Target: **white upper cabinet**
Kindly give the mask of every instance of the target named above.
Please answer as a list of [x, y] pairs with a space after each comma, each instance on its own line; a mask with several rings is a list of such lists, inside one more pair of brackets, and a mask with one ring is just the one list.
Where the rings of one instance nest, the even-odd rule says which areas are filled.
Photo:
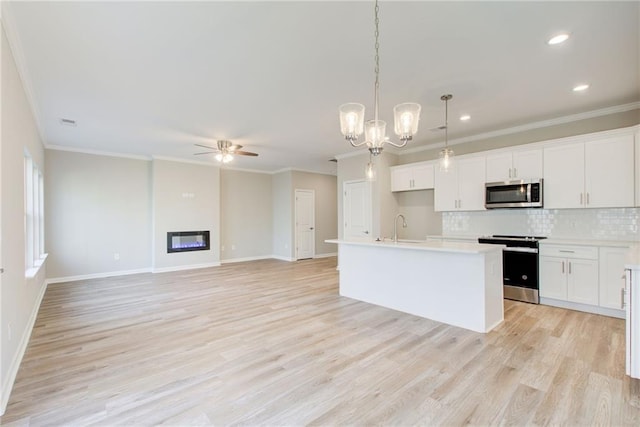
[[435, 171], [435, 182], [434, 207], [436, 211], [452, 211], [456, 210], [465, 211], [484, 210], [484, 198], [486, 169], [485, 156], [475, 156], [459, 159], [455, 159], [452, 169], [447, 172], [441, 172], [437, 167]]
[[634, 143], [632, 135], [623, 135], [586, 142], [544, 147], [544, 208], [580, 208], [629, 207], [634, 205]]
[[635, 187], [636, 191], [635, 196], [635, 205], [640, 207], [640, 127], [635, 134]]
[[539, 179], [543, 173], [543, 152], [541, 148], [528, 150], [520, 150], [490, 154], [486, 155], [486, 182], [492, 182], [508, 181], [520, 179]]
[[391, 192], [430, 189], [434, 188], [434, 162], [423, 162], [407, 165], [396, 166], [391, 168]]

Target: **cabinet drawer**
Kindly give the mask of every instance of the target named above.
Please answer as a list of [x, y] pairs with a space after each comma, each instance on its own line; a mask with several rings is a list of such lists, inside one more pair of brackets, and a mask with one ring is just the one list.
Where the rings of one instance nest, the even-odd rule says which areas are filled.
[[598, 260], [598, 248], [590, 246], [578, 246], [556, 245], [547, 245], [543, 244], [540, 248], [540, 255], [557, 257], [570, 258], [587, 259]]

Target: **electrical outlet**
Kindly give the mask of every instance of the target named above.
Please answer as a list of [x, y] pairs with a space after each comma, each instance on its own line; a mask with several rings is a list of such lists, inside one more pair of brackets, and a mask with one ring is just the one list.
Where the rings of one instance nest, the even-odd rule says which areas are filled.
[[225, 247], [223, 244], [221, 247], [221, 251], [225, 251]]
[[113, 259], [116, 261], [120, 260], [120, 254], [118, 253], [114, 253], [113, 255]]
[[232, 243], [231, 248], [232, 251], [236, 249], [235, 244], [234, 246]]

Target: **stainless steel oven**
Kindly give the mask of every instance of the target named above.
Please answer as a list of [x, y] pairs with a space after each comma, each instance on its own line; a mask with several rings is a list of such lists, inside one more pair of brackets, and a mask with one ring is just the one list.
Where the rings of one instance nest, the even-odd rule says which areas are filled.
[[539, 240], [545, 237], [516, 236], [496, 235], [493, 236], [483, 237], [479, 238], [479, 243], [498, 244], [504, 245], [503, 252], [503, 276], [504, 298], [539, 304]]

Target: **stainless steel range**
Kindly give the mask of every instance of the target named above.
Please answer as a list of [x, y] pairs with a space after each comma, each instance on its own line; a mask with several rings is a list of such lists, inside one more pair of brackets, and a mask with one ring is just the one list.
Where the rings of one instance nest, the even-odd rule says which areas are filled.
[[539, 304], [539, 240], [544, 239], [546, 237], [530, 236], [494, 235], [495, 236], [479, 237], [478, 243], [495, 244], [499, 244], [507, 246], [503, 250], [503, 274], [504, 298], [532, 303]]

